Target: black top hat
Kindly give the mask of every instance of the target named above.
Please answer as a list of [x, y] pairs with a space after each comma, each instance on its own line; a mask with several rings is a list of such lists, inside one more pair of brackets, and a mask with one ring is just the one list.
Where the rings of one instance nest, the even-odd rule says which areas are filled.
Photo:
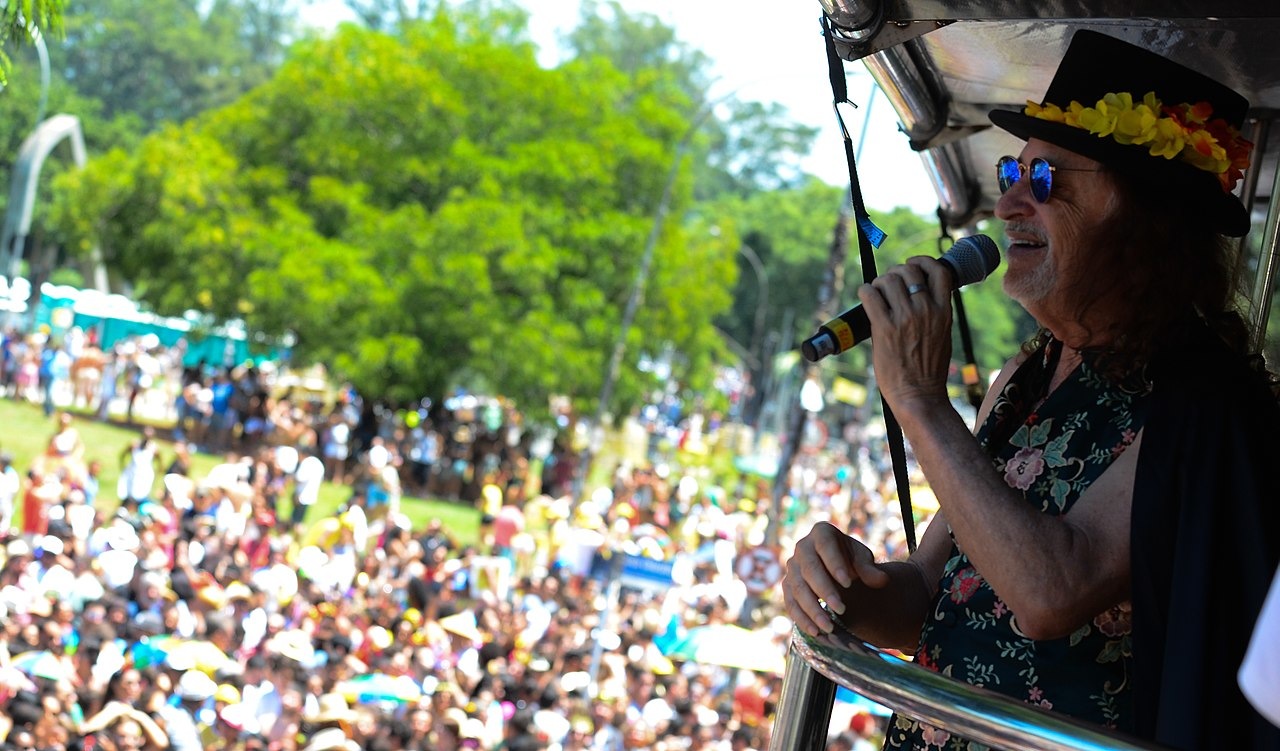
[[[1080, 29], [1073, 38], [1039, 107], [1029, 104], [1025, 111], [994, 110], [988, 114], [993, 123], [1022, 139], [1038, 138], [1142, 178], [1145, 184], [1175, 191], [1193, 201], [1217, 230], [1225, 235], [1242, 236], [1250, 230], [1249, 212], [1230, 191], [1247, 165], [1251, 144], [1238, 137], [1249, 103], [1244, 97], [1213, 79], [1143, 48], [1094, 31]], [[1152, 141], [1136, 143], [1094, 124], [1095, 132], [1078, 120], [1080, 108], [1100, 108], [1099, 102], [1109, 95], [1128, 94], [1136, 107], [1151, 92], [1163, 107], [1156, 117], [1173, 117], [1186, 135], [1222, 146], [1213, 160], [1199, 153], [1189, 140], [1180, 152], [1165, 132]]]

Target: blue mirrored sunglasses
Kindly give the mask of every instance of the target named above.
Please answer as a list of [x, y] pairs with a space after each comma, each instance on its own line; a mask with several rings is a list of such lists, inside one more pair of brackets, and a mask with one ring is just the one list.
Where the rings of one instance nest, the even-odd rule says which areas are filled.
[[1061, 169], [1065, 171], [1097, 172], [1097, 169], [1075, 168], [1057, 168], [1042, 158], [1033, 158], [1028, 166], [1012, 156], [1007, 155], [1000, 158], [996, 164], [998, 184], [1001, 194], [1006, 192], [1026, 174], [1030, 175], [1030, 187], [1033, 197], [1040, 203], [1047, 202], [1051, 193], [1053, 181], [1053, 173]]

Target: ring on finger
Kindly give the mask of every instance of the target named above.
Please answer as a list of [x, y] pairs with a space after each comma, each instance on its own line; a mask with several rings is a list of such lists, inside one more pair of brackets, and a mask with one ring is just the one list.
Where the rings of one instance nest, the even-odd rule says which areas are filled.
[[819, 598], [819, 604], [824, 613], [830, 620], [833, 625], [843, 630], [848, 630], [841, 619], [840, 615], [835, 612], [825, 600], [826, 599]]
[[925, 290], [928, 286], [926, 284], [911, 284], [906, 287], [907, 295], [913, 295]]

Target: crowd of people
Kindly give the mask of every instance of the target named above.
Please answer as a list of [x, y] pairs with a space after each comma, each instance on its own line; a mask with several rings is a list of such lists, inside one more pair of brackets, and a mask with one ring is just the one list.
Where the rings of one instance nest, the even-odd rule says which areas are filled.
[[[877, 341], [872, 353], [877, 383], [900, 423], [938, 506], [920, 514], [921, 545], [908, 555], [884, 468], [867, 447], [793, 468], [776, 509], [768, 485], [657, 462], [620, 463], [607, 484], [575, 494], [579, 470], [570, 439], [554, 441], [541, 453], [500, 402], [480, 416], [424, 403], [394, 412], [345, 388], [323, 405], [279, 392], [261, 367], [180, 367], [182, 353], [125, 341], [84, 367], [93, 335], [5, 337], [5, 393], [41, 403], [52, 417], [59, 390], [101, 417], [121, 402], [129, 424], [158, 376], [174, 370], [172, 449], [146, 427], [125, 451], [114, 495], [100, 487], [101, 465], [64, 412], [26, 476], [0, 455], [0, 618], [0, 733], [6, 749], [268, 749], [272, 751], [497, 749], [742, 751], [767, 747], [791, 623], [818, 640], [837, 629], [914, 656], [916, 664], [1056, 712], [1178, 748], [1280, 748], [1272, 683], [1255, 679], [1246, 698], [1236, 678], [1252, 634], [1280, 557], [1273, 458], [1280, 447], [1276, 379], [1252, 353], [1231, 280], [1233, 243], [1250, 229], [1250, 214], [1231, 191], [1249, 164], [1250, 144], [1239, 136], [1248, 103], [1224, 85], [1120, 39], [1078, 32], [1042, 102], [991, 119], [1027, 145], [996, 165], [1009, 249], [1005, 288], [1043, 327], [998, 375], [972, 429], [949, 398], [952, 274], [937, 259], [912, 258], [858, 291]], [[918, 719], [859, 713], [836, 727], [829, 748], [975, 748], [968, 740]], [[481, 515], [479, 539], [462, 541], [437, 518], [416, 529], [401, 506], [407, 491], [474, 503]], [[780, 560], [790, 559], [784, 586], [748, 588], [734, 562], [764, 544], [772, 524], [782, 525]], [[627, 581], [631, 557], [671, 563], [667, 581]], [[691, 646], [700, 629], [743, 644], [712, 661]], [[334, 515], [310, 514], [324, 481], [339, 483], [348, 496]], [[209, 473], [191, 472], [193, 447], [224, 457]], [[694, 416], [688, 436], [715, 441], [716, 421]], [[1123, 276], [1096, 275], [1102, 252], [1122, 260]]]
[[[171, 434], [138, 426], [136, 438], [118, 457], [100, 456], [80, 438], [77, 421], [97, 418], [55, 409], [47, 442], [29, 468], [5, 467], [0, 477], [0, 508], [6, 508], [0, 551], [0, 735], [7, 749], [215, 748], [320, 751], [327, 749], [762, 749], [767, 746], [790, 625], [774, 596], [750, 594], [734, 569], [735, 556], [765, 540], [770, 483], [742, 475], [722, 484], [698, 471], [665, 464], [618, 465], [609, 482], [575, 501], [571, 493], [574, 455], [560, 440], [532, 462], [530, 439], [504, 420], [471, 408], [392, 413], [345, 391], [322, 410], [274, 390], [258, 368], [183, 374]], [[866, 451], [828, 469], [796, 467], [793, 516], [801, 525], [823, 518], [876, 537], [887, 550], [905, 544], [877, 464]], [[697, 628], [735, 624], [778, 658], [767, 669], [704, 663], [677, 648]], [[479, 539], [462, 541], [439, 518], [414, 528], [400, 500], [408, 492], [458, 499], [480, 511]], [[667, 586], [611, 589], [620, 555], [670, 561], [673, 579]], [[882, 719], [862, 712], [833, 733], [833, 748], [854, 747], [883, 732]], [[242, 416], [219, 418], [218, 404], [223, 383], [244, 394], [249, 416], [266, 415], [258, 431]], [[309, 514], [323, 482], [337, 483], [345, 500], [335, 513]], [[115, 488], [99, 487], [103, 461], [122, 467]], [[196, 447], [221, 461], [206, 473], [191, 469]], [[719, 440], [713, 423], [704, 440]]]

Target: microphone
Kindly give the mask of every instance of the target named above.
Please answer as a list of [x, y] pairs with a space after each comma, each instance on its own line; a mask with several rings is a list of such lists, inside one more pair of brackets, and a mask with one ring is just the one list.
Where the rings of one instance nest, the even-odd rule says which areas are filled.
[[[819, 327], [819, 331], [801, 344], [801, 352], [807, 361], [816, 362], [828, 356], [846, 351], [871, 337], [870, 324], [866, 313], [861, 305], [857, 305]], [[985, 279], [1000, 263], [1000, 252], [993, 240], [985, 235], [974, 235], [960, 239], [938, 259], [950, 269], [954, 289]]]

